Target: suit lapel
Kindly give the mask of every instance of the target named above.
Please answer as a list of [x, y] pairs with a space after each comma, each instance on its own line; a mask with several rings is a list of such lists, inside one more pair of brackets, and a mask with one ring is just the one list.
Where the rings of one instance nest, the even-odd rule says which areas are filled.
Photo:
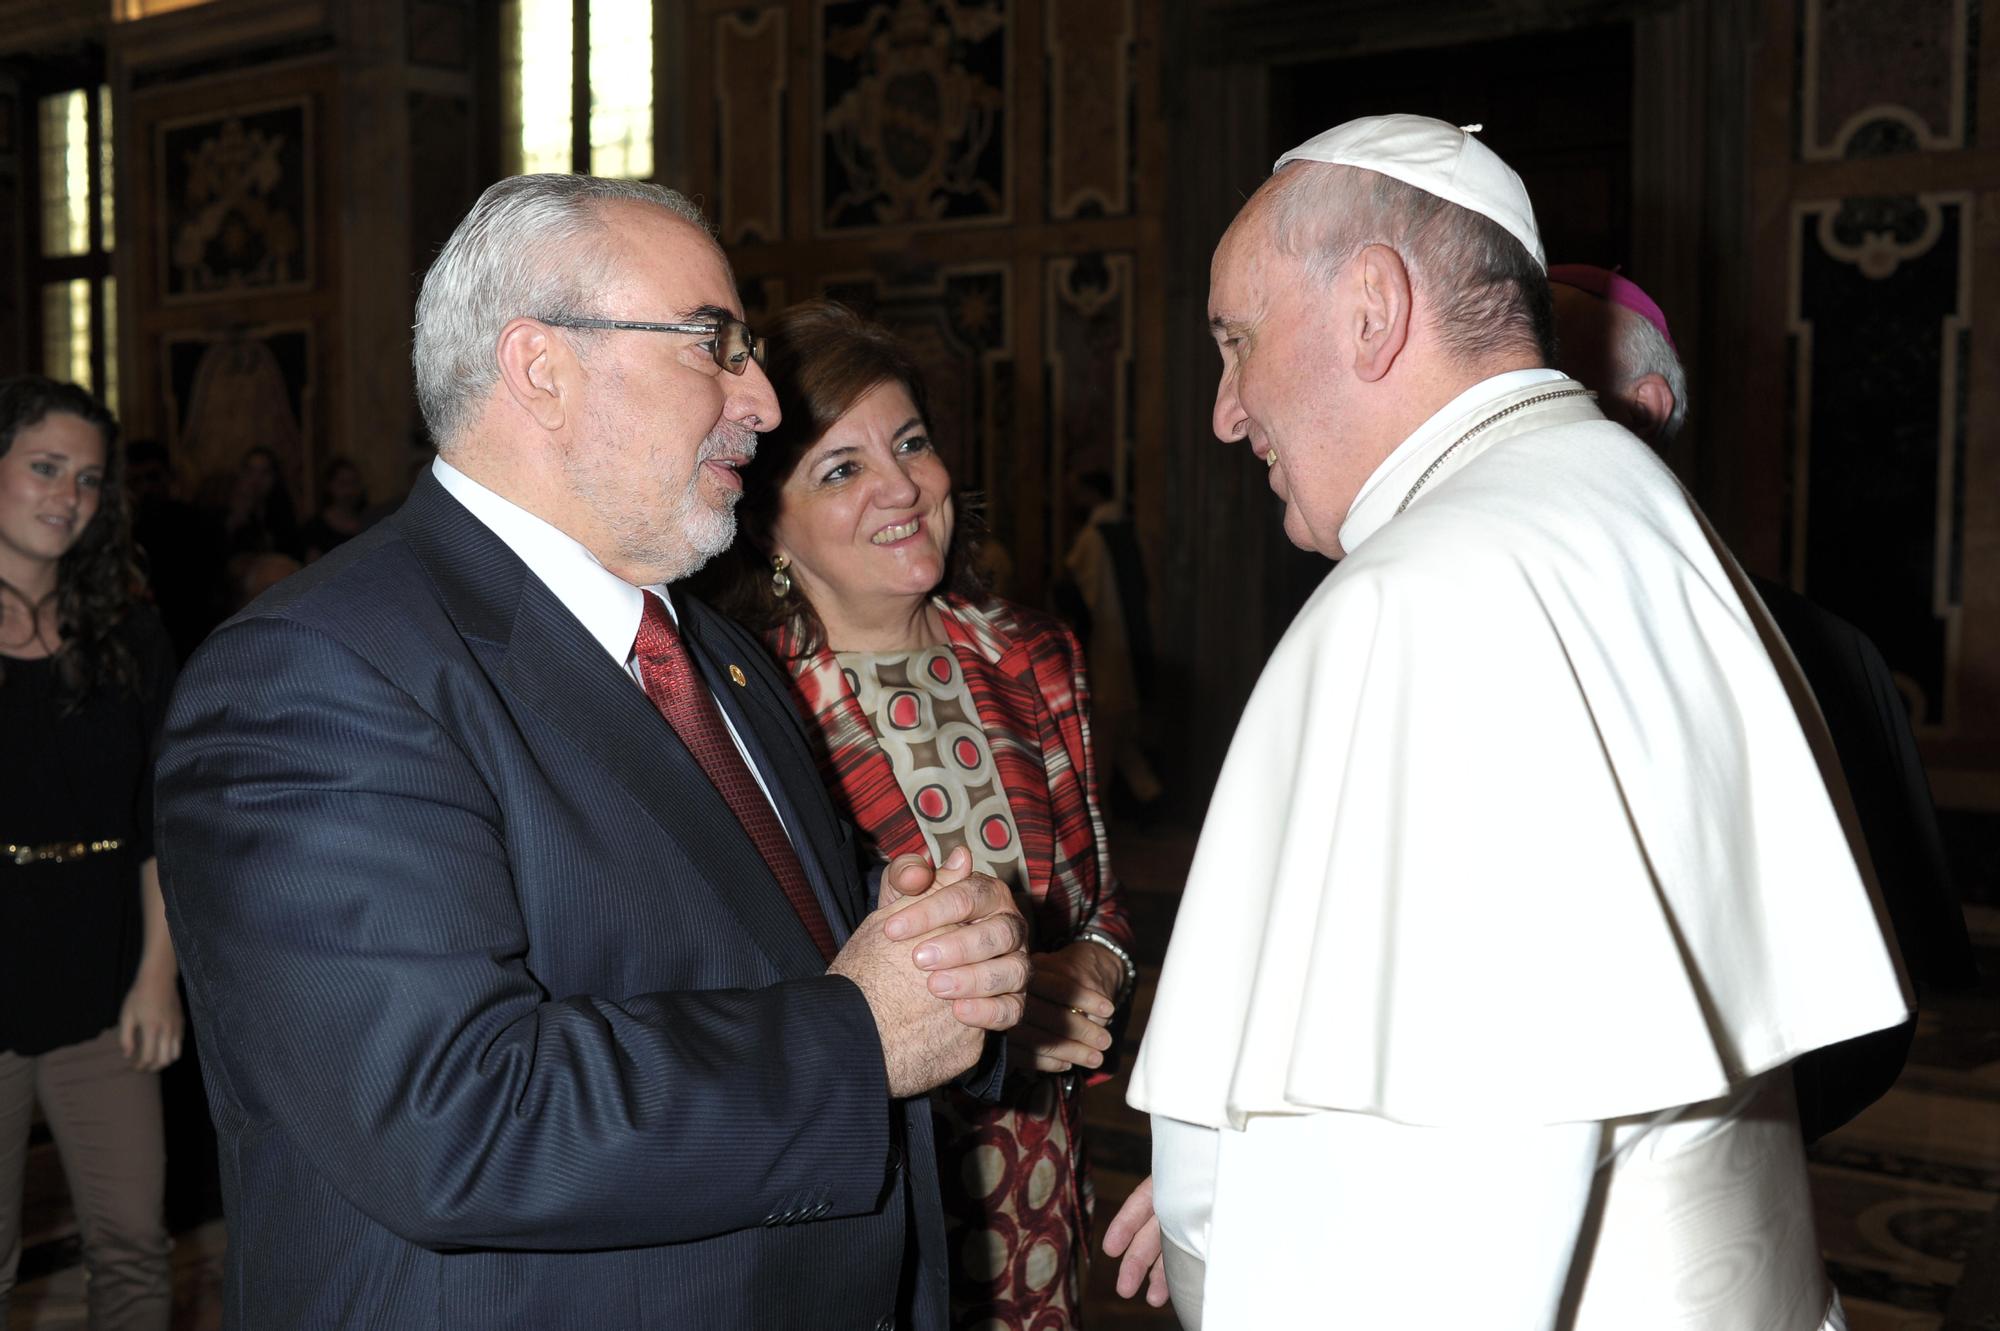
[[[871, 907], [849, 866], [824, 863], [821, 851], [843, 844], [829, 799], [809, 797], [823, 791], [817, 762], [805, 743], [790, 696], [762, 683], [763, 672], [753, 662], [737, 660], [738, 647], [716, 628], [711, 610], [688, 596], [676, 594], [675, 603], [684, 641], [741, 738], [757, 760], [805, 870], [822, 896], [839, 903], [842, 919], [834, 922], [838, 942], [842, 942]], [[793, 798], [794, 787], [807, 782], [809, 798]], [[746, 682], [737, 684], [737, 672]]]
[[426, 474], [406, 508], [411, 537], [453, 619], [498, 683], [590, 756], [698, 870], [709, 889], [786, 976], [823, 970], [817, 948], [740, 825], [692, 756], [642, 692], [554, 595], [496, 536]]

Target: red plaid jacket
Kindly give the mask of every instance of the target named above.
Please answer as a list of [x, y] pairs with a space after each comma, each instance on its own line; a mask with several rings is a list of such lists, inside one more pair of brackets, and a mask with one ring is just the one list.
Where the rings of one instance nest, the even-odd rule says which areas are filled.
[[[1130, 952], [1133, 936], [1111, 873], [1089, 730], [1089, 695], [1081, 648], [1071, 630], [1049, 616], [997, 600], [976, 605], [956, 599], [934, 600], [973, 700], [1018, 829], [1029, 880], [1031, 950], [1052, 951], [1072, 943], [1084, 927], [1098, 927]], [[969, 1272], [954, 1260], [951, 1275], [952, 1324], [1008, 1327], [1074, 1325], [1080, 1316], [1093, 1196], [1082, 1140], [1082, 1104], [1076, 1077], [1048, 1077], [1029, 1068], [1011, 1072], [999, 1104], [985, 1103], [953, 1089], [937, 1092], [939, 1177], [947, 1228], [955, 1253], [967, 1234], [984, 1234], [980, 1254], [1000, 1235], [1005, 1244], [992, 1269]], [[780, 629], [768, 641], [791, 677], [795, 699], [824, 743], [818, 756], [833, 799], [881, 859], [927, 849], [919, 824], [835, 656], [827, 650], [799, 657], [796, 634]], [[1046, 1249], [1061, 1254], [1057, 1278], [1028, 1279], [1029, 1253]], [[1038, 1165], [1053, 1162], [1061, 1185], [1052, 1197]], [[983, 1178], [991, 1163], [981, 1152], [1002, 1162], [998, 1179]], [[1110, 1060], [1092, 1081], [1109, 1076]]]
[[[1051, 616], [996, 599], [977, 606], [954, 597], [934, 600], [974, 701], [1018, 828], [1030, 880], [1032, 951], [1052, 951], [1068, 945], [1085, 926], [1100, 929], [1130, 951], [1133, 937], [1111, 873], [1088, 719], [1089, 694], [1081, 646], [1070, 629]], [[795, 700], [825, 741], [819, 758], [834, 800], [882, 860], [927, 850], [919, 825], [867, 718], [830, 650], [799, 656], [797, 635], [782, 627], [767, 639], [791, 677]]]

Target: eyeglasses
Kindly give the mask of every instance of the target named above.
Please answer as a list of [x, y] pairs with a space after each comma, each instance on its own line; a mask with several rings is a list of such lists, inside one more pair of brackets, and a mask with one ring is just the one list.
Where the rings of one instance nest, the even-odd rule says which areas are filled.
[[732, 374], [742, 375], [752, 359], [761, 367], [765, 361], [764, 343], [741, 320], [722, 318], [711, 322], [699, 323], [658, 323], [605, 319], [539, 320], [552, 326], [579, 329], [624, 330], [686, 334], [705, 334], [714, 337], [711, 353], [718, 367]]

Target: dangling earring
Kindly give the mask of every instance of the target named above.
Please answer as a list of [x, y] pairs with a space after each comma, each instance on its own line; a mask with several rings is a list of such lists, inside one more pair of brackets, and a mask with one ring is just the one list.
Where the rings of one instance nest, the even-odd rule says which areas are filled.
[[790, 563], [789, 557], [781, 553], [772, 557], [772, 572], [770, 584], [774, 596], [781, 601], [788, 597], [792, 590], [792, 580], [787, 570]]

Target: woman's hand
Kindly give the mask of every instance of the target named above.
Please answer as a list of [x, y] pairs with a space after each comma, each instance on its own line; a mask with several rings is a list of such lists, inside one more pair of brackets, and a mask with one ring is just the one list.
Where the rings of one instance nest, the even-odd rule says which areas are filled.
[[180, 1058], [185, 1023], [176, 987], [178, 969], [169, 934], [156, 858], [147, 858], [139, 867], [143, 937], [141, 958], [135, 980], [122, 1005], [118, 1024], [121, 1052], [136, 1070], [155, 1073]]
[[1077, 941], [1055, 952], [1033, 954], [1024, 1015], [1019, 1024], [1007, 1033], [1011, 1057], [1046, 1073], [1063, 1073], [1075, 1067], [1100, 1068], [1111, 1045], [1111, 1033], [1106, 1029], [1115, 1011], [1114, 997], [1123, 979], [1122, 967], [1106, 949], [1088, 941]]
[[121, 1052], [135, 1069], [144, 1072], [157, 1072], [172, 1064], [181, 1054], [184, 1031], [184, 1021], [173, 972], [161, 976], [157, 969], [142, 967], [122, 1005], [118, 1025]]

